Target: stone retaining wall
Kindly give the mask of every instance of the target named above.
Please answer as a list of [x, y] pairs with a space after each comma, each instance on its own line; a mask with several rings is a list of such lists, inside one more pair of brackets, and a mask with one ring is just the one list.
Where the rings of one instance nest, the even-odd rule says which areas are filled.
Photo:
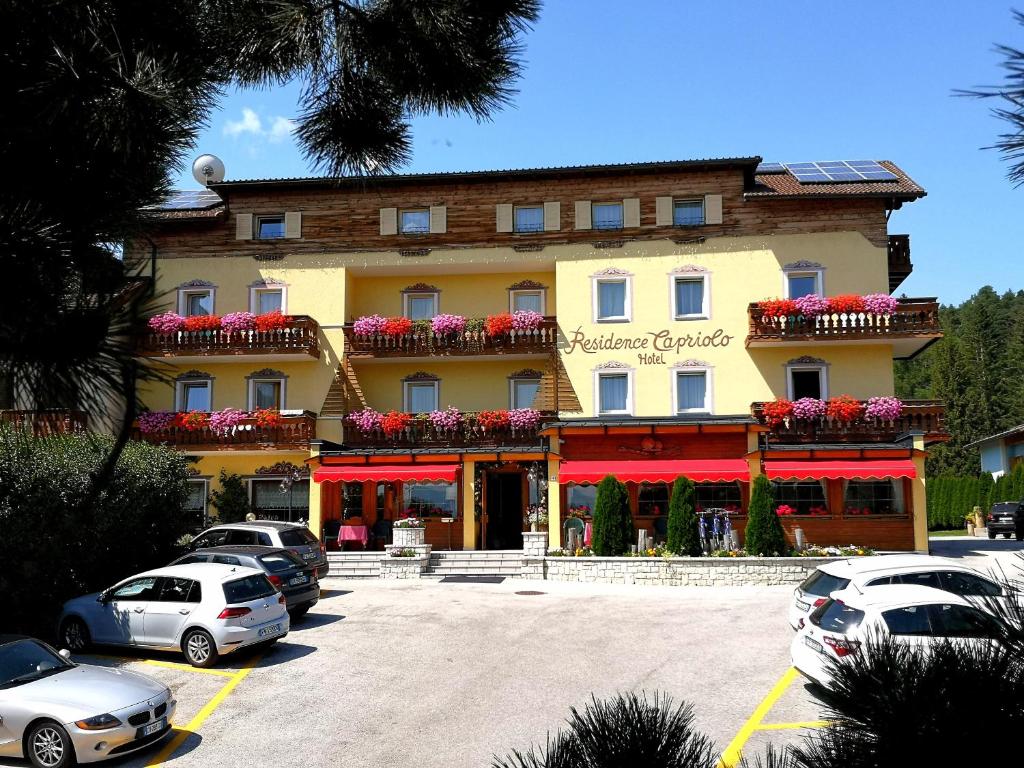
[[402, 557], [385, 556], [381, 558], [379, 576], [383, 579], [419, 579], [422, 573], [427, 569], [429, 556]]
[[844, 558], [748, 558], [578, 557], [545, 557], [542, 561], [524, 562], [523, 577], [556, 581], [681, 586], [745, 586], [796, 585], [803, 581], [811, 570], [822, 564]]

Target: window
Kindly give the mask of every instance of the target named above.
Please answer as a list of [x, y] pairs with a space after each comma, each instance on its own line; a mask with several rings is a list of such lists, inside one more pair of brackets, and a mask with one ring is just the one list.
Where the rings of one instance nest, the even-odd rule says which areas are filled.
[[623, 228], [623, 205], [620, 201], [616, 203], [594, 203], [592, 206], [592, 225], [594, 229], [612, 230]]
[[438, 409], [438, 381], [419, 381], [417, 382], [404, 382], [404, 410], [409, 413], [427, 413]]
[[531, 205], [527, 206], [516, 206], [514, 209], [514, 231], [518, 233], [530, 233], [543, 231], [544, 225], [544, 211], [542, 205]]
[[458, 510], [457, 499], [457, 485], [453, 483], [443, 482], [439, 483], [405, 483], [402, 488], [403, 496], [403, 508], [406, 514], [417, 517], [457, 517]]
[[804, 296], [813, 294], [822, 295], [821, 282], [821, 275], [820, 271], [803, 272], [797, 272], [791, 271], [786, 273], [787, 298], [798, 298]]
[[429, 233], [430, 229], [430, 218], [429, 209], [412, 209], [400, 211], [399, 229], [402, 234], [420, 234]]
[[599, 322], [629, 321], [631, 311], [629, 289], [629, 282], [627, 278], [617, 278], [615, 279], [601, 279], [595, 280], [595, 319]]
[[164, 577], [160, 579], [160, 589], [157, 601], [162, 602], [187, 603], [201, 603], [201, 588], [198, 582], [186, 578]]
[[962, 596], [989, 596], [994, 597], [1002, 595], [1002, 588], [988, 580], [970, 573], [953, 571], [945, 571], [940, 573], [943, 589]]
[[886, 480], [851, 480], [846, 483], [844, 506], [845, 515], [901, 515], [905, 513], [904, 504], [903, 481], [899, 479], [888, 479]]
[[789, 365], [787, 369], [788, 377], [788, 395], [790, 400], [796, 400], [805, 397], [819, 399], [827, 399], [827, 385], [826, 368], [822, 365], [807, 366]]
[[895, 635], [916, 636], [924, 636], [933, 634], [925, 606], [909, 606], [881, 612], [882, 617], [890, 632]]
[[[227, 529], [223, 544], [226, 546], [248, 546], [262, 544], [260, 537], [256, 531], [244, 529]], [[270, 543], [268, 538], [266, 544]], [[265, 537], [267, 534], [261, 534]]]
[[630, 400], [630, 376], [626, 373], [600, 373], [597, 377], [597, 388], [598, 410], [599, 414], [627, 414], [631, 413]]
[[362, 518], [363, 514], [363, 484], [360, 482], [344, 482], [342, 490], [342, 517], [346, 520], [353, 518]]
[[704, 206], [704, 201], [701, 199], [679, 200], [673, 200], [673, 225], [682, 227], [697, 226], [703, 225], [705, 221]]
[[289, 551], [282, 551], [259, 556], [257, 559], [265, 568], [268, 572], [275, 573], [286, 571], [298, 567], [304, 567], [305, 563]]
[[775, 481], [773, 485], [774, 499], [776, 506], [784, 504], [796, 510], [794, 514], [801, 515], [820, 514], [827, 511], [823, 481]]
[[270, 216], [259, 216], [257, 219], [257, 239], [279, 239], [285, 237], [285, 217], [282, 215], [274, 215]]
[[812, 624], [826, 631], [843, 634], [847, 634], [860, 625], [865, 616], [864, 612], [834, 600], [829, 599], [811, 613], [810, 620]]
[[813, 595], [826, 597], [833, 592], [845, 589], [849, 584], [851, 580], [844, 578], [835, 576], [817, 568], [799, 587], [802, 592]]
[[514, 409], [527, 408], [532, 408], [535, 399], [540, 387], [540, 379], [518, 378], [510, 379], [510, 407]]
[[545, 294], [543, 290], [514, 290], [510, 292], [510, 311], [514, 312], [519, 311], [533, 311], [543, 315], [545, 312]]
[[927, 606], [930, 620], [935, 634], [941, 637], [992, 638], [999, 638], [1002, 634], [1001, 629], [996, 620], [976, 608], [955, 604], [934, 604]]
[[156, 577], [143, 577], [145, 578], [134, 579], [120, 586], [113, 593], [112, 600], [152, 600], [155, 596]]
[[186, 380], [177, 382], [177, 411], [210, 411], [212, 399], [211, 393], [212, 383], [209, 379], [199, 379], [195, 380]]
[[254, 288], [252, 295], [252, 312], [255, 314], [264, 314], [275, 311], [284, 311], [284, 292], [283, 288]]
[[208, 496], [207, 485], [207, 480], [203, 479], [187, 480], [188, 486], [188, 494], [184, 508], [194, 522], [194, 527], [198, 527], [205, 526], [207, 522], [207, 500]]
[[214, 555], [212, 559], [213, 563], [237, 566], [241, 565], [241, 562], [238, 557], [226, 555]]
[[669, 483], [643, 483], [638, 487], [637, 498], [637, 511], [639, 516], [659, 516], [667, 514], [670, 491]]
[[183, 290], [179, 292], [179, 310], [181, 314], [187, 317], [213, 314], [214, 303], [213, 298], [213, 291], [210, 289], [202, 289], [200, 290]]
[[707, 275], [692, 277], [674, 277], [673, 282], [674, 315], [675, 319], [703, 319], [709, 317], [709, 299], [707, 287]]
[[250, 379], [249, 410], [267, 409], [276, 410], [284, 410], [285, 400], [285, 380], [281, 378], [269, 378], [267, 379]]
[[933, 571], [923, 571], [921, 572], [901, 574], [897, 577], [893, 579], [899, 578], [899, 584], [930, 587], [937, 589], [941, 589], [939, 574]]
[[224, 545], [228, 531], [225, 529], [214, 529], [200, 536], [193, 540], [191, 547], [195, 549], [201, 549]]
[[280, 531], [279, 536], [282, 546], [286, 547], [315, 546], [319, 545], [319, 540], [306, 528], [293, 528]]
[[403, 296], [403, 310], [404, 316], [412, 320], [428, 320], [434, 317], [438, 312], [438, 293], [405, 293]]
[[309, 508], [309, 479], [295, 481], [290, 488], [283, 488], [282, 478], [259, 478], [250, 481], [251, 504], [258, 519], [269, 520], [294, 521], [308, 518]]
[[595, 507], [597, 489], [595, 485], [581, 484], [570, 484], [567, 488], [567, 502], [570, 513], [576, 512], [585, 516], [591, 516]]
[[262, 574], [256, 574], [228, 582], [223, 585], [223, 589], [226, 601], [229, 605], [241, 603], [246, 603], [275, 595], [276, 589], [266, 576]]
[[710, 412], [710, 400], [708, 388], [708, 371], [675, 371], [676, 397], [676, 413], [703, 412]]
[[706, 482], [695, 484], [695, 493], [696, 511], [700, 512], [704, 510], [721, 509], [731, 513], [742, 513], [742, 497], [739, 482]]

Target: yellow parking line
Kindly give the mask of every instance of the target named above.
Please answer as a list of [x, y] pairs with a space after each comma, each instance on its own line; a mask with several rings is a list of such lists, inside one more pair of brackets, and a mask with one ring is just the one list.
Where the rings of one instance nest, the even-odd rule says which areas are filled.
[[249, 660], [239, 671], [230, 675], [230, 679], [214, 696], [192, 719], [184, 728], [177, 729], [174, 736], [146, 766], [146, 768], [162, 765], [186, 739], [190, 734], [194, 733], [217, 708], [232, 691], [249, 673], [263, 655], [258, 655]]
[[761, 702], [724, 751], [718, 763], [716, 768], [735, 768], [740, 761], [742, 748], [755, 730], [759, 727], [762, 721], [771, 708], [789, 687], [799, 674], [795, 668], [790, 667], [777, 682]]
[[824, 720], [784, 723], [761, 724], [756, 727], [756, 730], [775, 730], [798, 729], [811, 729], [824, 728], [832, 724], [832, 721]]
[[188, 664], [150, 659], [146, 659], [142, 662], [150, 665], [165, 668], [231, 678], [235, 676], [236, 673], [223, 670], [194, 667]]

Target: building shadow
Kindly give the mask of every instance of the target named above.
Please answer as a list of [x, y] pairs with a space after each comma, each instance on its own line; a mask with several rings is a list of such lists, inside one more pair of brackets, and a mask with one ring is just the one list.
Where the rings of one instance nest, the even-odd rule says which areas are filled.
[[1018, 542], [1012, 539], [992, 539], [973, 537], [954, 538], [944, 537], [938, 537], [929, 540], [930, 554], [950, 558], [957, 558], [968, 557], [993, 553], [1024, 553], [1024, 542]]
[[337, 615], [317, 613], [308, 613], [302, 620], [291, 624], [290, 633], [299, 632], [329, 625], [347, 618], [343, 615]]

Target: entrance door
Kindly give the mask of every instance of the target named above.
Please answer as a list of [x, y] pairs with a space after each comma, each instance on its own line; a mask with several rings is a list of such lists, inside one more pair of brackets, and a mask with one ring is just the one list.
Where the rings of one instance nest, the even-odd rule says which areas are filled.
[[488, 474], [486, 500], [487, 508], [486, 549], [523, 549], [523, 481], [521, 473], [492, 472]]

